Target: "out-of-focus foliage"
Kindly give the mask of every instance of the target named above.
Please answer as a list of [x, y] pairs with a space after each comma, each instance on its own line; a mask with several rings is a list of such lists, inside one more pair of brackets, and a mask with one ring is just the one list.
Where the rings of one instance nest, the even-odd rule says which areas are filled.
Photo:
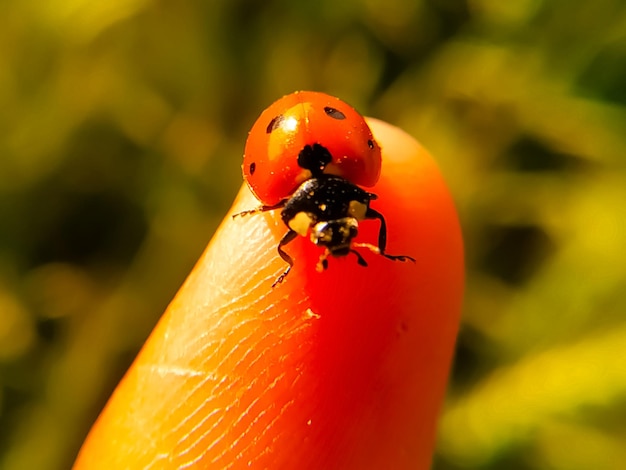
[[316, 2], [219, 0], [152, 1], [26, 0], [0, 3], [0, 469], [67, 469], [95, 417], [219, 223], [240, 183], [239, 162], [247, 130], [261, 109], [280, 96], [297, 89], [323, 90], [341, 97], [364, 112], [400, 125], [421, 140], [437, 157], [458, 203], [466, 236], [468, 281], [465, 313], [448, 403], [443, 413], [435, 469], [622, 469], [626, 461], [626, 22], [626, 4], [621, 0], [321, 0]]

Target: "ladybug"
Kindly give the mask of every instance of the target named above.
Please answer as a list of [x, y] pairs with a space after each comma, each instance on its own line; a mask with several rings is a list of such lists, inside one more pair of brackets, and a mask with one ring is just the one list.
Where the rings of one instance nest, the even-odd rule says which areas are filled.
[[381, 168], [381, 151], [364, 119], [356, 110], [337, 98], [318, 92], [296, 92], [280, 99], [264, 110], [251, 129], [246, 143], [242, 168], [244, 178], [255, 195], [263, 204], [273, 206], [290, 197], [303, 182], [313, 177], [323, 174], [339, 176], [359, 186], [372, 187], [379, 179]]
[[[303, 91], [284, 96], [263, 111], [251, 129], [245, 147], [242, 169], [244, 178], [252, 192], [262, 204], [259, 208], [241, 212], [236, 216], [281, 209], [281, 217], [288, 230], [278, 244], [278, 253], [289, 266], [274, 283], [273, 287], [284, 280], [295, 262], [282, 248], [298, 236], [309, 237], [314, 244], [325, 248], [316, 268], [321, 271], [327, 268], [329, 255], [339, 257], [354, 253], [360, 266], [367, 266], [367, 262], [355, 248], [362, 247], [392, 260], [415, 261], [412, 257], [404, 255], [391, 255], [386, 253], [386, 223], [383, 215], [370, 207], [370, 202], [378, 198], [375, 194], [366, 191], [359, 186], [371, 187], [378, 181], [381, 169], [381, 150], [363, 117], [349, 105], [339, 99], [323, 93]], [[378, 246], [353, 241], [358, 233], [358, 222], [369, 219], [378, 219], [380, 223]]]

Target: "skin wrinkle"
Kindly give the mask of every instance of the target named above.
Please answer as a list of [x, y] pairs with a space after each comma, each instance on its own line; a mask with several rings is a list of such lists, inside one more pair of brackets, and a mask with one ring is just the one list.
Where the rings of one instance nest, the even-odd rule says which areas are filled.
[[[215, 390], [222, 383], [227, 376], [225, 374], [220, 381], [216, 380], [219, 375], [214, 374], [211, 376], [207, 376], [204, 380], [197, 383], [192, 389], [187, 392], [185, 396], [180, 398], [180, 403], [184, 403], [185, 401], [190, 399], [198, 390], [206, 388], [210, 379], [213, 379], [214, 385], [210, 389]], [[171, 428], [172, 433], [176, 433], [180, 427], [184, 427], [189, 421], [193, 419], [197, 410], [193, 410], [195, 411], [181, 420], [179, 420], [177, 424]], [[220, 346], [214, 350], [214, 354], [218, 354], [225, 343], [221, 342]]]
[[[283, 418], [287, 410], [302, 400], [301, 394], [289, 400], [284, 404], [279, 412], [260, 434], [256, 434], [254, 440], [255, 444], [257, 442], [269, 432], [273, 429], [277, 422]], [[272, 439], [268, 445], [266, 445], [265, 449], [258, 454], [256, 458], [251, 459], [249, 462], [253, 463], [259, 460], [270, 452], [276, 442], [281, 439], [284, 439], [283, 434], [277, 433]], [[294, 386], [301, 380], [304, 374], [304, 369], [297, 369], [298, 372], [295, 377], [291, 385]], [[247, 447], [251, 447], [254, 444], [251, 442]], [[235, 464], [234, 460], [229, 466], [229, 467]], [[240, 454], [242, 454], [245, 449], [244, 448]]]
[[[264, 276], [256, 276], [252, 277], [259, 280], [251, 286], [247, 284], [249, 282], [249, 278], [244, 279], [247, 282], [238, 283], [233, 285], [242, 285], [242, 294], [239, 298], [242, 305], [246, 305], [246, 307], [242, 307], [235, 310], [235, 312], [239, 312], [248, 310], [252, 306], [265, 303], [265, 300], [271, 295], [271, 291], [264, 290], [263, 287], [271, 279], [277, 278], [283, 271], [282, 269], [278, 271], [272, 271], [272, 273]], [[268, 269], [255, 269], [253, 264], [251, 268], [253, 272], [260, 272]], [[245, 300], [249, 298], [253, 299], [249, 304], [245, 304]], [[271, 304], [264, 310], [269, 310], [275, 307]], [[258, 314], [261, 315], [262, 311]], [[283, 301], [286, 299], [280, 299]]]
[[[189, 437], [191, 436], [206, 423], [209, 418], [216, 414], [221, 414], [215, 423], [213, 427], [208, 430], [211, 431], [221, 423], [229, 410], [235, 407], [236, 403], [234, 403], [229, 406], [215, 408], [210, 414], [210, 416], [204, 416], [183, 436], [185, 440], [181, 441], [186, 445], [179, 447], [181, 448], [180, 455], [185, 455], [194, 447], [194, 443], [189, 443]], [[223, 379], [214, 387], [210, 391], [211, 399], [205, 401], [204, 409], [208, 407], [207, 403], [212, 403], [217, 399], [225, 392], [234, 387], [240, 385], [241, 380], [228, 380], [228, 376], [224, 375]], [[195, 421], [199, 413], [198, 409], [195, 409], [184, 419], [184, 423], [180, 422], [180, 427], [192, 421]], [[188, 399], [202, 388], [203, 383], [198, 386], [186, 397]], [[217, 444], [217, 439], [207, 446], [208, 451]], [[216, 392], [223, 383], [229, 383], [220, 392]], [[178, 429], [172, 429], [174, 434]], [[200, 435], [207, 436], [209, 432]]]
[[[252, 298], [254, 299], [253, 303], [262, 303], [270, 293], [261, 294], [263, 291], [262, 286], [266, 284], [272, 277], [277, 275], [273, 270], [262, 276], [252, 276], [236, 280], [234, 285], [242, 285], [242, 299]], [[251, 265], [251, 271], [255, 273], [261, 273], [265, 271], [269, 271], [266, 266], [262, 265], [260, 262]], [[250, 278], [251, 278], [256, 282], [250, 286]], [[270, 250], [268, 246], [268, 251]]]
[[[252, 359], [246, 368], [241, 375], [246, 376], [250, 371], [263, 357], [266, 352], [270, 350], [277, 345], [281, 345], [289, 340], [293, 334], [290, 334], [279, 338], [278, 341], [274, 342], [266, 348], [260, 353], [255, 355], [256, 357]], [[253, 354], [253, 348], [248, 348], [250, 349], [246, 352], [246, 356], [249, 354]], [[279, 357], [281, 358], [288, 357], [292, 354], [287, 354]], [[245, 362], [245, 355], [241, 362]], [[253, 380], [257, 380], [256, 376]]]
[[[218, 456], [214, 457], [211, 463], [215, 463], [217, 462], [229, 453], [233, 451], [241, 440], [242, 438], [246, 436], [248, 431], [253, 427], [258, 418], [267, 413], [267, 410], [262, 409], [260, 413], [256, 415], [256, 420], [252, 420], [248, 426], [243, 430], [231, 441], [229, 446], [225, 449]], [[241, 422], [242, 424], [244, 418], [247, 418], [251, 411], [260, 402], [264, 395], [260, 395], [253, 400], [247, 408], [243, 411], [238, 419], [233, 423], [232, 428], [236, 428]], [[285, 377], [286, 373], [282, 373], [274, 379], [274, 380], [267, 388], [265, 392], [266, 393], [274, 389], [279, 382]]]
[[[171, 431], [174, 435], [178, 430], [178, 429], [183, 427], [195, 417], [200, 410], [196, 409], [183, 419], [178, 422], [179, 423], [171, 428]], [[181, 402], [188, 400], [200, 390], [207, 386], [206, 381], [204, 381], [199, 383], [188, 392]], [[226, 342], [225, 338], [220, 341], [220, 346], [214, 350], [212, 354], [207, 357], [206, 360], [210, 360], [214, 354], [218, 354]], [[228, 376], [224, 374], [221, 380], [214, 385], [210, 390], [214, 390], [227, 380]], [[220, 366], [227, 360], [225, 357], [220, 364]], [[197, 426], [201, 425], [203, 423], [202, 419]], [[204, 349], [208, 348], [211, 344], [207, 344], [206, 348], [201, 348]], [[233, 353], [233, 351], [229, 351], [229, 355]], [[219, 371], [220, 367], [215, 369]], [[195, 430], [194, 426], [191, 431]], [[202, 393], [206, 393], [205, 389]]]
[[[288, 409], [292, 407], [296, 403], [296, 399], [292, 399], [287, 401], [281, 408], [279, 412], [268, 425], [263, 432], [259, 437], [257, 441], [262, 437], [264, 437], [266, 433], [272, 430], [272, 429], [280, 419], [282, 419]], [[278, 433], [274, 437], [270, 442], [265, 448], [264, 450], [257, 454], [256, 458], [251, 459], [249, 462], [253, 463], [259, 460], [270, 452], [276, 442], [283, 438], [283, 434]], [[231, 462], [231, 467], [236, 462]]]
[[[182, 449], [176, 454], [180, 456], [186, 456], [194, 447], [186, 443], [190, 435], [195, 431], [201, 428], [204, 423], [208, 421], [209, 416], [205, 416], [198, 424], [183, 436], [185, 446], [175, 446], [175, 450]], [[205, 433], [201, 433], [201, 435], [207, 435], [220, 425], [227, 415], [229, 411], [238, 404], [234, 401], [233, 403], [222, 408], [216, 408], [214, 414], [220, 413], [220, 415], [207, 430]], [[205, 451], [207, 452], [214, 448], [218, 444], [219, 440], [215, 439], [205, 447]]]
[[[239, 304], [247, 298], [250, 294], [243, 292], [239, 295], [229, 295], [230, 300], [223, 305], [219, 310], [225, 311], [229, 311], [234, 314], [243, 310], [239, 307], [235, 307], [234, 309], [231, 309], [231, 306], [235, 306]], [[219, 320], [212, 329], [216, 329], [220, 327], [221, 320], [224, 320], [224, 316], [220, 321]], [[222, 288], [217, 288], [221, 293], [230, 292]]]
[[[245, 364], [245, 357], [249, 354], [253, 353], [256, 346], [272, 334], [272, 329], [268, 329], [266, 334], [257, 341], [253, 346], [249, 347], [241, 361], [238, 361], [239, 363], [244, 362]], [[263, 354], [255, 354], [257, 357], [251, 361], [247, 368], [244, 372], [248, 372], [256, 363], [259, 360], [263, 357]], [[283, 339], [279, 337], [278, 344], [281, 344], [283, 341]], [[280, 327], [287, 322], [286, 321], [278, 325]], [[273, 309], [269, 308], [264, 311], [270, 311]], [[267, 321], [272, 321], [272, 318], [268, 318]], [[260, 314], [262, 317], [263, 311]], [[239, 345], [234, 346], [239, 348]], [[275, 319], [278, 316], [274, 316]], [[276, 345], [277, 343], [272, 343]], [[244, 373], [240, 375], [245, 375]]]
[[[183, 434], [182, 435], [183, 442], [185, 442], [189, 435], [190, 435], [198, 429], [205, 423], [211, 419], [216, 415], [222, 414], [215, 422], [215, 425], [218, 425], [223, 419], [225, 413], [231, 407], [225, 407], [223, 408], [216, 408], [211, 411], [207, 412], [197, 423]], [[176, 454], [182, 456], [188, 453], [189, 449], [188, 445], [181, 446], [177, 445], [174, 448], [174, 450], [182, 449]], [[186, 420], [186, 422], [192, 421], [191, 418]], [[177, 431], [172, 429], [171, 434]], [[198, 414], [193, 412], [194, 417]], [[181, 441], [179, 438], [179, 444]]]
[[[285, 330], [284, 323], [295, 323], [294, 327], [287, 328], [288, 333], [281, 338], [279, 343], [286, 341], [293, 335], [309, 326], [310, 323], [302, 320], [302, 317], [296, 317], [296, 321], [290, 322], [285, 321], [270, 330], [252, 345], [247, 345], [247, 349], [238, 363], [245, 362], [246, 356], [256, 350], [259, 344], [271, 336], [270, 332], [274, 330], [279, 331]], [[197, 438], [196, 441], [189, 443], [188, 438], [195, 433], [195, 431], [205, 423], [206, 419], [201, 420], [187, 433], [186, 437], [187, 447], [181, 450], [180, 454], [184, 455], [189, 453], [204, 439], [223, 421], [223, 417], [225, 413], [229, 408], [222, 410], [222, 415], [218, 420], [215, 426], [211, 428]], [[217, 397], [235, 386], [240, 386], [240, 380], [230, 381], [222, 391], [218, 392], [220, 385], [222, 385], [227, 381], [223, 380], [212, 388], [211, 396]], [[239, 351], [241, 343], [237, 343], [227, 354], [218, 365], [216, 368], [218, 370]], [[267, 347], [251, 362], [243, 375], [245, 376], [248, 371], [269, 352], [271, 348], [277, 346], [274, 344]], [[186, 419], [172, 430], [174, 432], [189, 421], [194, 420], [196, 413], [192, 412]], [[205, 387], [206, 381], [196, 385], [196, 387], [187, 395], [187, 399], [196, 394], [198, 390]], [[255, 321], [252, 320], [238, 324], [235, 330], [231, 331], [231, 334], [236, 334], [238, 330], [244, 328]], [[216, 437], [208, 447], [207, 451], [214, 447], [223, 438], [225, 433]], [[252, 390], [258, 381], [258, 376], [249, 384], [248, 389]], [[224, 343], [205, 360], [210, 361], [213, 354], [219, 354], [221, 347]], [[223, 316], [214, 329], [218, 330], [224, 318]], [[277, 314], [273, 318], [289, 318]], [[279, 362], [285, 360], [285, 357], [280, 357]], [[211, 345], [207, 344], [202, 349], [208, 348]], [[240, 341], [246, 342], [248, 338], [244, 338]], [[244, 432], [236, 441], [238, 442]], [[234, 311], [231, 316], [237, 314]], [[282, 309], [276, 308], [277, 312]], [[238, 421], [242, 420], [243, 414]], [[228, 449], [222, 452], [227, 453]], [[273, 319], [268, 319], [268, 321], [273, 321]], [[203, 394], [207, 391], [203, 389]], [[210, 413], [211, 417], [215, 414]]]
[[[303, 320], [302, 317], [295, 317], [294, 323], [294, 327], [288, 329], [288, 333], [279, 339], [279, 345], [296, 334], [310, 326], [310, 322]], [[257, 357], [251, 362], [243, 375], [246, 375], [250, 368], [254, 367], [265, 355], [271, 348], [277, 346], [275, 345], [265, 348], [261, 353], [256, 355]], [[253, 423], [236, 438], [230, 449], [225, 449], [222, 454], [225, 455], [238, 443], [240, 439], [248, 433], [250, 428], [257, 419]], [[191, 443], [188, 448], [183, 451], [182, 454], [188, 453], [204, 438], [210, 433], [210, 431], [199, 437], [196, 441]], [[250, 410], [253, 405], [259, 402], [260, 398], [255, 400], [233, 425], [232, 427], [236, 426]], [[240, 361], [246, 363], [245, 358], [248, 354], [252, 354], [256, 347], [249, 347]], [[221, 439], [223, 439], [226, 433], [215, 438], [208, 448], [212, 448]], [[277, 358], [279, 363], [285, 361], [287, 357], [294, 355], [293, 351], [290, 353]], [[231, 388], [239, 383], [238, 381], [233, 381], [226, 386], [222, 393]], [[255, 377], [248, 387], [248, 389], [254, 389], [259, 377]], [[277, 379], [267, 388], [267, 392], [276, 386]], [[266, 334], [253, 346], [258, 346], [258, 344], [270, 335]], [[302, 343], [298, 343], [298, 349], [300, 349], [305, 345]], [[194, 427], [187, 437], [195, 431], [198, 427]], [[302, 373], [300, 372], [294, 381], [294, 384]], [[234, 348], [239, 349], [240, 344], [237, 344]], [[278, 328], [281, 332], [284, 328], [280, 326]], [[250, 448], [249, 444], [246, 448]], [[218, 423], [222, 421], [219, 419]]]
[[[218, 342], [223, 343], [225, 338], [221, 336], [221, 332], [224, 323], [231, 321], [238, 316], [237, 314], [247, 311], [247, 309], [242, 307], [229, 309], [227, 305], [226, 307], [221, 308], [217, 311], [215, 316], [219, 318], [218, 321], [210, 325], [210, 329], [206, 331], [203, 335], [192, 335], [192, 341], [189, 346], [196, 347], [197, 343], [204, 342], [206, 336], [212, 333], [216, 334], [219, 337]], [[257, 320], [255, 319], [250, 319], [243, 322], [236, 323], [236, 327], [239, 328]], [[205, 343], [205, 344], [198, 346], [198, 350], [202, 351], [215, 345], [212, 343]]]
[[199, 454], [193, 459], [179, 464], [179, 468], [183, 469], [188, 468], [189, 468], [194, 465], [202, 459], [203, 455], [204, 454]]
[[[306, 328], [307, 324], [301, 320], [296, 320], [289, 322], [285, 321], [275, 327], [279, 331], [283, 331], [286, 327], [282, 326], [286, 323], [296, 323], [295, 327], [290, 327], [286, 330], [290, 333], [280, 339], [279, 344], [290, 338], [297, 331]], [[258, 341], [251, 345], [247, 344], [247, 348], [238, 363], [246, 363], [246, 356], [253, 353], [262, 342], [273, 335], [269, 329]], [[257, 357], [250, 362], [245, 372], [239, 375], [245, 376], [247, 372], [271, 350], [271, 348], [276, 346], [276, 342], [270, 342], [261, 353], [256, 354]], [[237, 343], [217, 367], [218, 370], [239, 351], [241, 343]], [[213, 391], [210, 396], [216, 396], [220, 393], [224, 393], [233, 387], [240, 385], [240, 381], [236, 380], [229, 383], [221, 392], [217, 392], [217, 387], [213, 387]], [[201, 440], [206, 438], [211, 432], [207, 432], [200, 436], [195, 442], [191, 442], [188, 447], [180, 453], [185, 454], [191, 451]], [[258, 375], [248, 386], [249, 391], [254, 389], [258, 381]], [[186, 439], [195, 432], [196, 428], [204, 423], [204, 419], [187, 434]], [[216, 437], [212, 444], [207, 447], [210, 449], [225, 435], [221, 435]], [[275, 386], [275, 381], [266, 391], [266, 392]], [[243, 414], [233, 427], [245, 416]], [[279, 361], [284, 361], [286, 357], [280, 357]], [[195, 388], [199, 388], [205, 384], [200, 384]], [[289, 318], [284, 316], [281, 317], [277, 315], [278, 318]], [[243, 412], [248, 414], [249, 409]], [[257, 403], [257, 399], [252, 403]], [[245, 430], [241, 435], [245, 435]], [[196, 394], [195, 390], [191, 393]], [[293, 354], [289, 354], [285, 356], [290, 356]]]
[[[173, 399], [180, 391], [176, 388], [172, 388], [166, 390], [170, 393], [168, 393], [163, 396], [163, 401], [170, 403], [173, 401], [176, 403], [184, 403], [184, 399]], [[174, 421], [173, 425], [167, 427], [174, 432], [175, 428], [181, 427], [181, 423]], [[151, 374], [155, 373], [154, 369], [150, 370], [150, 368], [143, 368], [142, 366], [141, 370], [146, 370]], [[206, 380], [211, 374], [207, 374], [204, 381], [200, 381], [201, 384], [206, 382]], [[167, 422], [172, 418], [168, 415], [166, 418]], [[149, 381], [150, 377], [146, 377], [142, 380]], [[194, 375], [194, 377], [203, 377], [200, 375]]]
[[[203, 347], [217, 349], [226, 340], [218, 335], [207, 343], [207, 337], [221, 329], [223, 323], [227, 322], [230, 318], [230, 315], [215, 315], [218, 319], [215, 323], [211, 325], [211, 328], [199, 334], [188, 335], [192, 337], [186, 343], [186, 347], [191, 349], [196, 347], [198, 343], [204, 343]], [[175, 319], [172, 319], [171, 325], [174, 324]], [[221, 309], [217, 312], [225, 310]]]
[[[295, 332], [307, 327], [308, 325], [304, 322], [296, 320], [292, 323], [296, 323], [295, 327], [289, 328], [289, 333], [280, 339], [279, 343], [288, 340]], [[275, 344], [267, 347], [251, 362], [243, 375], [245, 376], [249, 369], [253, 367], [273, 347], [277, 346]], [[262, 414], [257, 416], [247, 428], [240, 433], [233, 441], [236, 443], [244, 436], [248, 434], [250, 430], [259, 419], [259, 417], [267, 413], [262, 410]], [[237, 426], [245, 416], [249, 414], [253, 406], [260, 401], [261, 395], [241, 414], [239, 419], [231, 426], [231, 429]], [[251, 392], [255, 388], [259, 380], [257, 375], [249, 385], [248, 388]], [[286, 361], [289, 356], [293, 356], [295, 352], [291, 352], [278, 358], [278, 363]], [[278, 382], [277, 378], [264, 391], [265, 394], [275, 387]], [[194, 442], [189, 445], [194, 448], [198, 442], [209, 433], [205, 433], [205, 436], [201, 436]], [[236, 444], [232, 444], [229, 449], [225, 449], [221, 454], [225, 455], [231, 451]], [[255, 348], [251, 346], [245, 354], [251, 354]], [[221, 439], [225, 436], [225, 432], [222, 435], [217, 437], [216, 441]], [[230, 387], [235, 384], [231, 383], [227, 388], [232, 388]], [[244, 355], [242, 362], [246, 363]], [[281, 374], [280, 378], [284, 378], [284, 374]], [[267, 337], [266, 334], [261, 341]], [[270, 368], [266, 368], [265, 372]], [[260, 341], [255, 344], [258, 345]]]
[[[276, 344], [269, 345], [255, 358], [246, 371], [253, 366], [265, 356]], [[250, 383], [247, 388], [250, 392], [254, 389], [259, 381], [259, 376], [257, 375]], [[250, 411], [250, 407], [243, 412], [238, 420], [232, 425], [231, 429], [235, 427], [243, 418]], [[277, 363], [283, 362], [290, 356], [295, 355], [293, 351], [278, 358]], [[228, 386], [221, 392], [223, 393], [234, 386], [239, 384], [239, 381], [235, 381], [228, 384]], [[278, 381], [277, 379], [272, 384], [263, 391], [264, 394], [272, 390]], [[206, 438], [207, 432], [205, 435], [198, 438], [196, 442], [191, 443], [189, 447], [195, 447], [198, 442], [203, 438]], [[245, 354], [250, 354], [255, 348], [253, 347], [249, 347]], [[271, 367], [275, 367], [275, 364], [271, 364], [269, 367], [264, 369], [264, 372], [268, 371]], [[214, 442], [218, 441], [223, 438], [225, 433], [222, 435], [217, 437]], [[281, 343], [289, 338], [282, 337], [278, 342]], [[249, 431], [245, 430], [238, 436], [244, 436]], [[255, 399], [251, 405], [251, 406], [259, 401], [259, 399]], [[245, 357], [244, 355], [241, 362], [245, 362]], [[265, 335], [262, 339], [264, 339], [269, 335]], [[282, 373], [281, 378], [285, 375]], [[212, 448], [213, 444], [208, 447]], [[258, 345], [259, 341], [254, 345]], [[192, 431], [195, 431], [195, 427]], [[236, 439], [237, 442], [240, 439]]]
[[[241, 307], [237, 307], [233, 310], [231, 306], [236, 306], [241, 303], [241, 304], [245, 305], [245, 300], [251, 297], [250, 292], [254, 292], [260, 286], [260, 281], [250, 287], [247, 282], [239, 282], [239, 280], [235, 279], [233, 285], [241, 285], [242, 287], [240, 293], [231, 290], [227, 290], [222, 287], [218, 287], [216, 288], [222, 292], [229, 292], [227, 297], [229, 300], [222, 305], [219, 310], [222, 311], [230, 312], [228, 316], [231, 316], [243, 310]], [[220, 316], [220, 320], [215, 324], [211, 325], [212, 329], [218, 329], [225, 316]], [[254, 301], [250, 304], [261, 302], [260, 297], [253, 297]], [[215, 289], [217, 285], [211, 284], [209, 289]], [[204, 303], [209, 305], [210, 300]], [[250, 267], [254, 269], [253, 266]]]
[[[239, 418], [231, 425], [229, 429], [224, 430], [220, 435], [216, 436], [206, 448], [206, 450], [210, 450], [224, 438], [228, 434], [241, 423], [243, 419], [247, 416], [252, 408], [263, 398], [263, 393], [252, 400], [248, 407], [239, 414]], [[202, 441], [206, 439], [208, 435], [216, 428], [212, 427], [205, 432], [200, 434], [195, 440], [191, 441], [183, 453], [187, 453], [199, 446]], [[224, 449], [220, 455], [226, 455], [232, 448], [245, 434], [245, 430], [231, 440], [231, 444], [229, 448]], [[266, 394], [269, 391], [276, 385], [277, 381], [275, 380], [273, 384], [268, 387], [265, 391]], [[194, 428], [193, 432], [187, 434], [186, 441], [188, 441], [189, 436], [198, 428]], [[251, 389], [256, 384], [256, 380], [255, 383], [251, 383], [248, 389]], [[231, 408], [227, 408], [223, 411], [226, 411]]]
[[168, 461], [171, 462], [171, 459], [169, 454], [159, 453], [154, 456], [156, 457], [145, 466], [146, 470], [151, 470], [149, 469], [155, 468], [156, 465], [159, 464], [164, 461]]
[[[263, 278], [250, 275], [251, 272], [255, 273], [267, 270], [266, 257], [260, 256], [252, 259], [244, 258], [243, 254], [244, 250], [234, 250], [230, 247], [232, 264], [247, 264], [251, 271], [239, 270], [232, 270], [228, 272], [231, 277], [224, 278], [222, 272], [214, 267], [215, 262], [211, 257], [207, 257], [207, 262], [203, 269], [203, 274], [207, 276], [206, 282], [210, 287], [228, 295], [220, 297], [230, 299], [221, 308], [227, 308], [230, 304], [234, 304], [239, 300], [244, 299], [252, 292], [261, 292], [260, 286], [266, 282], [270, 275]], [[259, 253], [269, 253], [274, 246], [271, 242], [272, 234], [270, 227], [257, 224], [249, 217], [238, 217], [235, 223], [244, 223], [247, 230], [245, 239], [254, 240], [254, 244], [258, 246]], [[241, 289], [241, 293], [231, 297], [235, 293], [223, 286], [246, 286]], [[203, 304], [207, 305], [211, 304], [211, 300], [207, 299]], [[251, 286], [249, 285], [251, 278], [256, 282]]]
[[[242, 448], [237, 455], [228, 462], [224, 462], [224, 468], [229, 468], [237, 462], [242, 459], [246, 452], [250, 449], [254, 447], [266, 434], [272, 430], [272, 426], [281, 415], [279, 413], [278, 417], [273, 418], [269, 423], [258, 432], [254, 436], [247, 445]], [[273, 411], [274, 406], [269, 407], [260, 414], [255, 419], [252, 424], [256, 424], [259, 420], [258, 418], [263, 417], [268, 414], [269, 411]], [[252, 425], [245, 430], [250, 433], [254, 426]], [[241, 438], [245, 436], [243, 433], [240, 437]]]
[[205, 377], [210, 375], [204, 371], [196, 369], [186, 368], [176, 366], [159, 364], [145, 364], [140, 367], [140, 369], [147, 369], [149, 373], [155, 373], [159, 375], [166, 375], [170, 374], [174, 375], [192, 377], [204, 376]]

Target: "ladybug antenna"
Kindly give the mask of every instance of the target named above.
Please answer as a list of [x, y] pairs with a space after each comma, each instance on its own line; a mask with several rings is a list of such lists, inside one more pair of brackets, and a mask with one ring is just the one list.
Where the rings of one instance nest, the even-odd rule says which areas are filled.
[[311, 145], [307, 145], [298, 153], [298, 164], [300, 167], [311, 171], [313, 178], [323, 174], [325, 168], [332, 160], [332, 156], [327, 148], [318, 143]]

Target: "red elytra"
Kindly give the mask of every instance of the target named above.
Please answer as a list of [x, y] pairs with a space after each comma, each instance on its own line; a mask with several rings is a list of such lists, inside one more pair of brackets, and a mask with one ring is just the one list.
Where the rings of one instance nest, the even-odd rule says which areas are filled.
[[313, 176], [313, 172], [299, 163], [299, 157], [303, 149], [317, 144], [323, 146], [333, 159], [320, 170], [323, 174], [338, 176], [355, 185], [371, 187], [379, 180], [381, 166], [381, 151], [363, 117], [353, 108], [341, 100], [321, 92], [300, 91], [283, 97], [264, 110], [252, 127], [246, 143], [242, 168], [244, 177], [251, 190], [262, 204], [269, 206], [275, 205], [288, 198], [300, 184]]

